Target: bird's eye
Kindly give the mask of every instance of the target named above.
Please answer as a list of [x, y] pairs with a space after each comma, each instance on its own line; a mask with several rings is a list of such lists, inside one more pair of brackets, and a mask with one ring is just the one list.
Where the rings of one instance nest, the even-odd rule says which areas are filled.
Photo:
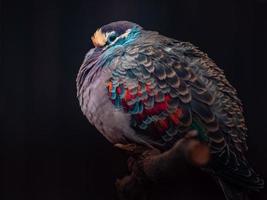
[[116, 34], [113, 34], [108, 37], [108, 42], [109, 44], [113, 42], [116, 38]]

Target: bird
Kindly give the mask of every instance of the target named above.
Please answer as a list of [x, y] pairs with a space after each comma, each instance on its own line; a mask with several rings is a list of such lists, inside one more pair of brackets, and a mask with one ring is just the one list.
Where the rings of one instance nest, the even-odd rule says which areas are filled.
[[155, 31], [146, 30], [138, 24], [127, 21], [117, 21], [104, 25], [96, 31], [91, 38], [94, 47], [88, 51], [80, 68], [76, 79], [77, 95], [82, 112], [87, 118], [107, 140], [113, 144], [126, 144], [133, 143], [143, 145], [149, 148], [156, 148], [163, 152], [172, 148], [174, 144], [186, 135], [190, 130], [197, 130], [197, 139], [207, 144], [210, 150], [211, 159], [205, 168], [211, 174], [216, 177], [222, 188], [227, 200], [238, 199], [246, 199], [244, 193], [233, 188], [240, 188], [244, 191], [257, 191], [264, 187], [264, 181], [253, 169], [245, 156], [246, 148], [247, 130], [241, 101], [237, 96], [237, 91], [226, 78], [224, 73], [207, 54], [189, 42], [184, 42], [164, 36]]

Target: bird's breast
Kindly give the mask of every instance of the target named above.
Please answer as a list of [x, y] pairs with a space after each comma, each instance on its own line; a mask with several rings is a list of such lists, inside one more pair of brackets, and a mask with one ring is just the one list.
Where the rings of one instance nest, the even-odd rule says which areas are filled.
[[99, 75], [93, 79], [87, 78], [84, 81], [82, 87], [84, 88], [79, 96], [82, 111], [89, 121], [93, 125], [113, 144], [118, 143], [125, 143], [126, 141], [125, 139], [135, 140], [135, 134], [134, 130], [130, 126], [130, 115], [126, 113], [121, 110], [115, 109], [109, 98], [107, 91], [107, 80], [111, 77], [112, 69], [108, 68], [103, 69]]

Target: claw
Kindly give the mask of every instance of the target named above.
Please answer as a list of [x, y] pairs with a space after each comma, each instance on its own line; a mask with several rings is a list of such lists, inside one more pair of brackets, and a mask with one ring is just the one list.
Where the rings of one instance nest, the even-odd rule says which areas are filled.
[[134, 152], [136, 148], [136, 144], [124, 144], [118, 143], [114, 145], [116, 147], [122, 150], [130, 152]]

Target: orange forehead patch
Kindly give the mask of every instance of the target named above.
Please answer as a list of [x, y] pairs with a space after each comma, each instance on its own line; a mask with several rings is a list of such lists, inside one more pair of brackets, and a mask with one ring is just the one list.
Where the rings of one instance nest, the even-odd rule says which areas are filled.
[[107, 41], [107, 39], [105, 33], [102, 33], [101, 29], [98, 29], [91, 38], [92, 41], [95, 47], [101, 47], [105, 45]]

